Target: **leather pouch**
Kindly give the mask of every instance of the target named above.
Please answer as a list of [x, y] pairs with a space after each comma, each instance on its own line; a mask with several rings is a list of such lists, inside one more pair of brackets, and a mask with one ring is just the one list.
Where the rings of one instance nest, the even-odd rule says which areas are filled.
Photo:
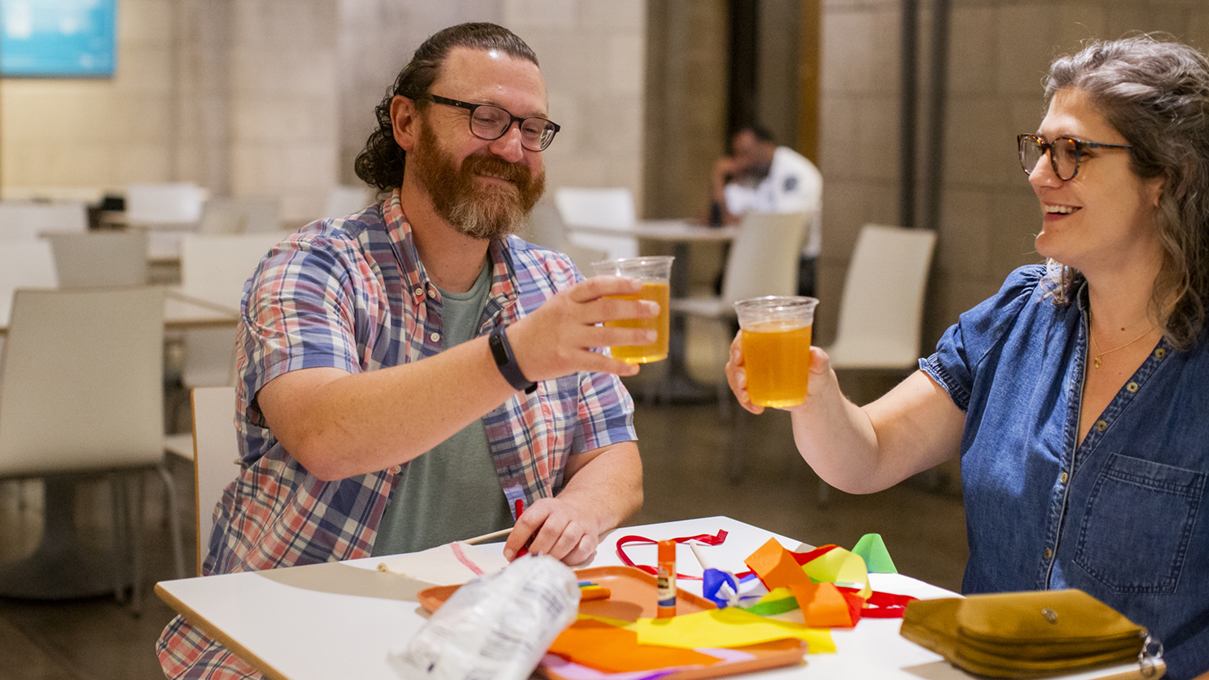
[[1143, 653], [1149, 643], [1147, 630], [1079, 589], [974, 595], [970, 597], [912, 601], [907, 607], [901, 630], [902, 636], [940, 655], [958, 667], [975, 674], [999, 678], [1039, 678], [1106, 666], [1141, 661], [1144, 670], [1154, 670], [1156, 660]]

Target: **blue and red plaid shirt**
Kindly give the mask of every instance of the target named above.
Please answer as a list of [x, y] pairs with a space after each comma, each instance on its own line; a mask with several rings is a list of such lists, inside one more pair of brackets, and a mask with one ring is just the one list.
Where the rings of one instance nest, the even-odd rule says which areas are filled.
[[[346, 218], [313, 222], [272, 249], [246, 286], [237, 343], [239, 381], [236, 419], [243, 467], [240, 477], [226, 488], [217, 509], [203, 574], [249, 571], [369, 557], [379, 524], [403, 466], [326, 483], [313, 476], [285, 451], [265, 422], [254, 397], [266, 383], [292, 370], [329, 366], [356, 373], [418, 361], [441, 351], [441, 293], [428, 277], [419, 258], [396, 190], [383, 203]], [[527, 505], [558, 493], [564, 482], [563, 473], [570, 456], [634, 439], [632, 400], [615, 375], [580, 373], [540, 382], [534, 394], [519, 393], [483, 417], [494, 466], [508, 498], [523, 497]], [[491, 242], [492, 282], [478, 334], [515, 322], [582, 277], [566, 256], [512, 238]], [[156, 648], [167, 676], [196, 678], [247, 677], [255, 671], [179, 616], [163, 632]]]

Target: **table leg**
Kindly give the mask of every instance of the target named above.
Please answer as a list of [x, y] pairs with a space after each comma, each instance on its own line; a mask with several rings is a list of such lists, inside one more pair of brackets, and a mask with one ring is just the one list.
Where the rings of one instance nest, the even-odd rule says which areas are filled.
[[30, 556], [11, 563], [0, 565], [0, 597], [46, 600], [56, 600], [98, 596], [114, 592], [115, 578], [114, 569], [116, 562], [112, 553], [87, 547], [80, 543], [74, 521], [76, 479], [52, 476], [45, 480], [43, 533], [38, 547]]
[[[670, 320], [669, 348], [666, 373], [657, 385], [652, 386], [652, 394], [664, 402], [673, 403], [700, 403], [715, 399], [715, 391], [698, 383], [688, 374], [686, 362], [687, 319], [682, 314], [672, 314]], [[688, 297], [690, 273], [689, 261], [690, 243], [677, 242], [674, 247], [675, 262], [669, 280], [670, 295], [674, 298]]]

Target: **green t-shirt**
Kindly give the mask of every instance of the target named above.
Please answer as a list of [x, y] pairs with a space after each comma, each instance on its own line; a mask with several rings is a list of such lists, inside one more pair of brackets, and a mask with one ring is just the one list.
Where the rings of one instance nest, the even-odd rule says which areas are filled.
[[[435, 447], [407, 464], [385, 510], [372, 551], [375, 556], [419, 551], [450, 542], [469, 538], [511, 526], [512, 518], [491, 458], [484, 424], [480, 418]], [[467, 293], [452, 293], [442, 290], [442, 351], [475, 337], [490, 289], [489, 262]]]

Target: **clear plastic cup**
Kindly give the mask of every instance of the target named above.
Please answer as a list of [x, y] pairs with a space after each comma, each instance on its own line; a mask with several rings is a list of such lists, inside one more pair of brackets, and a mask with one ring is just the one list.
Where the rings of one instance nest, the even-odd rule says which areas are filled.
[[807, 396], [809, 372], [811, 357], [810, 350], [814, 309], [818, 302], [815, 298], [791, 296], [768, 296], [737, 301], [734, 305], [740, 323], [747, 391], [751, 402], [758, 406], [783, 408], [801, 404]]
[[669, 279], [673, 256], [654, 256], [649, 257], [625, 258], [593, 263], [592, 267], [596, 275], [611, 275], [639, 279], [642, 283], [642, 290], [634, 295], [612, 296], [621, 299], [641, 299], [655, 301], [659, 306], [659, 313], [655, 318], [637, 319], [626, 319], [608, 322], [607, 326], [630, 328], [644, 328], [656, 330], [659, 336], [653, 343], [645, 345], [610, 346], [610, 353], [616, 359], [632, 364], [649, 363], [665, 359], [668, 355], [670, 290]]

